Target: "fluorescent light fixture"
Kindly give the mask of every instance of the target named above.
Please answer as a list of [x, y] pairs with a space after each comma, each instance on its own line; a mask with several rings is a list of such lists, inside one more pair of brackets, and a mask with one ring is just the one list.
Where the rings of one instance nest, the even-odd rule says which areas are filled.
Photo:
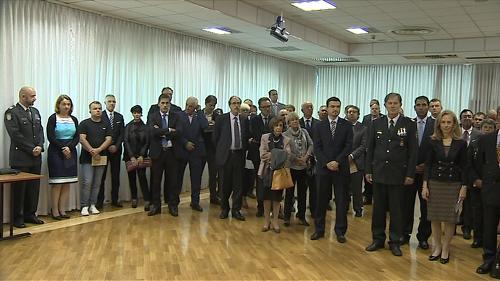
[[353, 28], [345, 29], [348, 31], [355, 34], [364, 34], [368, 33], [368, 31], [361, 27], [351, 27]]
[[332, 9], [336, 9], [335, 3], [332, 2], [327, 0], [317, 0], [313, 1], [296, 1], [292, 3], [291, 4], [296, 7], [305, 11], [315, 11]]
[[206, 27], [208, 28], [203, 28], [202, 30], [213, 33], [220, 35], [232, 34], [231, 33], [231, 32], [228, 28], [222, 27]]

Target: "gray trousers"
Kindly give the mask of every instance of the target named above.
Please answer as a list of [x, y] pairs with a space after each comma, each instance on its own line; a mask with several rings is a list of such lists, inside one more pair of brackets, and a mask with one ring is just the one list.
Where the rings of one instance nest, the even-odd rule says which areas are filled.
[[105, 166], [93, 166], [89, 163], [84, 163], [86, 164], [81, 164], [81, 178], [80, 199], [80, 203], [82, 208], [91, 206], [96, 204], [102, 177], [103, 177]]

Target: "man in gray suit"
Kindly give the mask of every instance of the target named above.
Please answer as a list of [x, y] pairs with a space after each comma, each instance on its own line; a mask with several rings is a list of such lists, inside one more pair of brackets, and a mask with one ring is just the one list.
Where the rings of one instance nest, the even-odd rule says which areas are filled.
[[[4, 123], [11, 140], [9, 156], [9, 163], [11, 168], [30, 173], [37, 174], [41, 174], [41, 153], [43, 152], [44, 136], [40, 113], [33, 105], [36, 100], [36, 92], [34, 88], [30, 87], [22, 87], [19, 92], [19, 102], [15, 105], [7, 109], [4, 116]], [[14, 193], [14, 203], [13, 208], [14, 214], [14, 226], [18, 228], [26, 228], [25, 223], [43, 224], [44, 222], [38, 218], [36, 214], [38, 203], [40, 180], [34, 180], [33, 181], [14, 183], [12, 189]]]
[[[248, 119], [239, 114], [241, 103], [241, 99], [236, 96], [232, 96], [229, 101], [230, 112], [219, 116], [216, 121], [213, 136], [213, 140], [216, 145], [216, 156], [217, 154], [216, 164], [223, 169], [223, 178], [220, 219], [227, 219], [231, 209], [232, 217], [243, 222], [245, 218], [240, 212], [242, 205], [242, 184], [243, 173], [245, 162], [245, 153], [247, 149], [249, 136], [248, 125]], [[229, 204], [229, 198], [232, 194], [232, 211]]]
[[271, 101], [271, 112], [273, 116], [278, 116], [280, 111], [281, 110], [285, 108], [285, 104], [278, 102], [278, 94], [277, 90], [273, 89], [271, 89], [268, 93], [269, 97]]
[[[353, 208], [355, 212], [355, 217], [361, 217], [363, 208], [362, 185], [364, 172], [367, 135], [367, 128], [358, 121], [359, 117], [359, 108], [354, 105], [348, 105], [345, 110], [347, 120], [353, 124], [353, 140], [352, 151], [348, 156], [350, 171], [350, 187], [349, 189], [352, 196]], [[348, 196], [348, 203], [350, 200], [350, 196]], [[348, 208], [349, 204], [347, 204]]]

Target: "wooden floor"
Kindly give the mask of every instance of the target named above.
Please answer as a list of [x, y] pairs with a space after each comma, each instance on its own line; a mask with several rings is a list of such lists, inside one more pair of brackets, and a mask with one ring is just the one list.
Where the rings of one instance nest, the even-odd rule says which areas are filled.
[[[480, 264], [482, 250], [469, 248], [471, 241], [463, 240], [460, 235], [454, 237], [450, 263], [445, 265], [427, 260], [430, 250], [416, 249], [416, 238], [412, 238], [411, 244], [402, 247], [404, 257], [394, 257], [387, 248], [373, 253], [364, 252], [364, 248], [371, 242], [370, 219], [370, 207], [363, 218], [355, 218], [350, 214], [346, 244], [339, 244], [329, 230], [325, 239], [314, 241], [308, 240], [314, 229], [294, 224], [288, 228], [282, 227], [282, 233], [261, 232], [262, 220], [255, 217], [255, 201], [250, 199], [250, 209], [246, 210], [247, 222], [218, 219], [219, 209], [208, 204], [207, 194], [202, 194], [203, 214], [190, 210], [187, 196], [183, 198], [178, 218], [170, 217], [164, 207], [162, 215], [149, 217], [139, 208], [110, 209], [97, 216], [81, 217], [75, 212], [72, 219], [53, 223], [47, 217], [45, 225], [26, 228], [33, 232], [33, 237], [0, 242], [0, 280], [104, 280], [156, 280], [165, 279], [188, 280], [295, 280], [299, 279], [342, 280], [489, 280], [489, 276], [476, 275], [475, 268]], [[329, 212], [328, 221], [332, 221], [334, 212]], [[333, 227], [328, 222], [327, 229]]]

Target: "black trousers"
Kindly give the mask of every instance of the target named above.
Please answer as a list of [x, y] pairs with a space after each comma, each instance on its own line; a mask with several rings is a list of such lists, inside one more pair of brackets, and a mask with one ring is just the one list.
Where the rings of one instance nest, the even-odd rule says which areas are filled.
[[250, 169], [244, 168], [243, 190], [242, 192], [243, 196], [247, 196], [253, 189], [255, 185], [255, 176], [256, 174], [255, 169]]
[[364, 187], [363, 196], [366, 197], [367, 201], [371, 202], [373, 197], [373, 187], [372, 183], [369, 183], [363, 175], [364, 181]]
[[[357, 212], [361, 212], [363, 208], [362, 186], [364, 173], [363, 171], [357, 171], [357, 172], [350, 174], [349, 189], [347, 200], [350, 202], [350, 198], [352, 194], [353, 210]], [[347, 207], [350, 206], [348, 202]]]
[[206, 164], [208, 165], [209, 179], [209, 184], [210, 198], [213, 199], [217, 197], [221, 198], [222, 180], [222, 174], [218, 173], [219, 169], [216, 164], [215, 152], [215, 148], [211, 146], [207, 145], [206, 152], [206, 156], [202, 160], [202, 172]]
[[223, 167], [223, 179], [222, 190], [221, 207], [223, 211], [227, 211], [231, 210], [229, 203], [229, 197], [233, 198], [232, 199], [232, 212], [233, 214], [241, 210], [242, 202], [243, 181], [243, 176], [245, 160], [245, 154], [243, 150], [238, 150], [234, 151], [230, 151], [227, 159]]
[[306, 173], [306, 182], [308, 187], [309, 193], [309, 207], [312, 218], [314, 216], [317, 204], [317, 189], [316, 175], [307, 175], [307, 171]]
[[169, 208], [177, 207], [180, 201], [179, 197], [180, 191], [178, 183], [177, 185], [178, 172], [178, 168], [177, 161], [174, 155], [172, 147], [162, 151], [159, 158], [155, 159], [152, 159], [152, 164], [151, 171], [152, 169], [151, 188], [151, 200], [152, 204], [156, 207], [161, 207], [161, 188], [162, 174], [165, 175], [164, 182], [167, 187], [168, 199]]
[[201, 157], [197, 157], [192, 155], [191, 154], [188, 161], [179, 161], [179, 166], [177, 183], [179, 186], [178, 188], [180, 192], [182, 189], [184, 173], [187, 165], [189, 163], [190, 178], [191, 186], [191, 205], [199, 205], [200, 198], [201, 182], [202, 174], [203, 170], [202, 161]]
[[372, 234], [373, 242], [377, 243], [380, 245], [384, 245], [386, 238], [385, 230], [386, 226], [386, 212], [390, 211], [389, 243], [394, 244], [400, 244], [403, 231], [402, 218], [402, 204], [404, 196], [404, 186], [400, 185], [390, 185], [379, 183], [373, 183], [373, 199], [372, 230]]
[[263, 204], [263, 200], [261, 200], [263, 196], [264, 195], [260, 194], [262, 190], [262, 185], [263, 183], [261, 178], [257, 175], [258, 173], [259, 168], [260, 164], [260, 161], [252, 161], [254, 166], [255, 187], [256, 191], [257, 204], [257, 208], [258, 212], [263, 212], [264, 209]]
[[420, 218], [417, 235], [416, 236], [418, 240], [422, 242], [427, 241], [431, 234], [431, 222], [427, 220], [427, 202], [422, 198], [422, 194], [423, 174], [416, 174], [415, 176], [414, 185], [410, 186], [404, 186], [404, 200], [402, 205], [403, 211], [402, 210], [403, 218], [403, 237], [407, 237], [409, 239], [413, 231], [415, 203], [417, 193], [419, 198], [420, 206]]
[[471, 188], [469, 193], [471, 198], [470, 199], [472, 211], [474, 241], [483, 242], [483, 205], [481, 195], [481, 189], [473, 187]]
[[471, 198], [470, 190], [472, 185], [468, 185], [466, 197], [463, 203], [463, 213], [462, 211], [463, 220], [462, 231], [468, 231], [470, 232], [473, 228], [473, 214]]
[[[14, 199], [13, 214], [15, 223], [23, 223], [25, 219], [29, 219], [35, 217], [38, 205], [39, 195], [40, 180], [31, 180], [33, 181], [28, 181], [13, 183], [11, 189], [13, 193]], [[22, 167], [12, 166], [11, 168], [19, 170], [25, 172], [35, 174], [41, 174], [41, 164], [36, 166], [26, 167]]]
[[140, 186], [143, 196], [144, 201], [150, 201], [151, 197], [148, 182], [146, 176], [146, 168], [142, 168], [144, 169], [137, 169], [127, 173], [128, 175], [129, 183], [131, 194], [132, 199], [138, 200], [137, 185], [137, 177], [139, 178], [139, 182]]
[[500, 206], [487, 205], [483, 201], [484, 211], [484, 215], [483, 252], [483, 261], [492, 264], [495, 262], [495, 258], [497, 254], [497, 228], [500, 218]]
[[306, 204], [307, 196], [306, 169], [300, 170], [291, 169], [291, 174], [294, 185], [294, 187], [286, 189], [285, 194], [284, 213], [284, 217], [286, 220], [290, 220], [291, 212], [293, 208], [295, 191], [295, 185], [297, 188], [297, 200], [298, 218], [305, 219]]
[[335, 198], [336, 216], [335, 223], [335, 227], [334, 227], [336, 235], [344, 235], [347, 230], [347, 223], [346, 194], [347, 196], [346, 187], [343, 179], [349, 175], [344, 175], [338, 172], [330, 172], [324, 176], [323, 174], [317, 175], [317, 181], [319, 179], [317, 195], [317, 206], [315, 216], [315, 231], [319, 233], [325, 233], [325, 227], [326, 209], [332, 194], [332, 184]]
[[108, 163], [105, 167], [98, 196], [97, 205], [102, 206], [104, 201], [105, 195], [105, 184], [107, 172], [108, 165], [111, 165], [111, 183], [112, 181], [111, 198], [113, 203], [117, 203], [118, 201], [120, 182], [120, 171], [122, 151], [118, 150], [115, 154], [108, 153]]

